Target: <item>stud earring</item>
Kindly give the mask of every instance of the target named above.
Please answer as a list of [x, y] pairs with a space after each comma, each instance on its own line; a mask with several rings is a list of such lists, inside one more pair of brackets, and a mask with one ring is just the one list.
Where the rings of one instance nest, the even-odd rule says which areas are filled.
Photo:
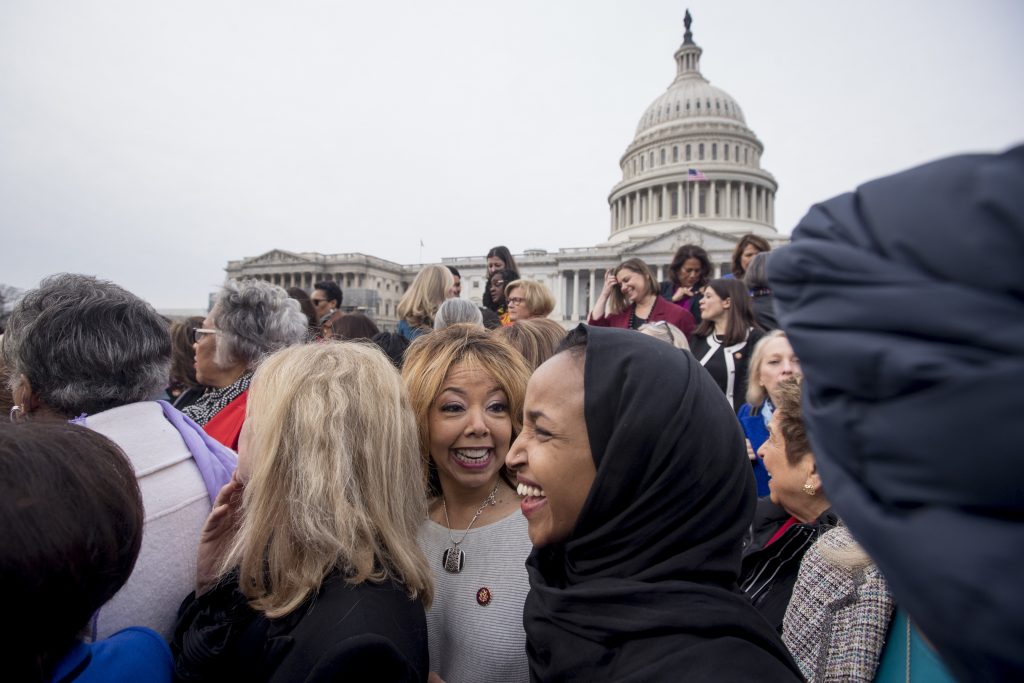
[[817, 491], [813, 484], [806, 483], [803, 485], [803, 489], [806, 494], [810, 496], [815, 496]]

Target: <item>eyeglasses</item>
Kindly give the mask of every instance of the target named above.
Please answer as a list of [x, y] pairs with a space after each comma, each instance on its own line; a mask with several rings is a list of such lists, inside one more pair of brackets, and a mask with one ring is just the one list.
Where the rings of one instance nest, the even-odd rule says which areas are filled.
[[216, 335], [221, 333], [220, 330], [201, 328], [193, 328], [190, 332], [190, 339], [194, 344], [199, 342], [204, 336], [211, 335]]
[[524, 304], [526, 301], [526, 299], [519, 297], [511, 297], [506, 299], [509, 306], [518, 306]]

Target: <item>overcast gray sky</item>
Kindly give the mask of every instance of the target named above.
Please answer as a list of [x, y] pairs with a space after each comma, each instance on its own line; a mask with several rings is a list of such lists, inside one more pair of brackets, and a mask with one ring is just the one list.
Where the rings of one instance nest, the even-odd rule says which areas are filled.
[[368, 253], [403, 263], [423, 262], [482, 253], [499, 242], [514, 250], [590, 246], [608, 238], [607, 192], [622, 177], [618, 163], [644, 110], [674, 78], [673, 52], [681, 42], [683, 10], [691, 9], [705, 77], [735, 97], [766, 149], [762, 162], [780, 183], [775, 214], [780, 232], [788, 233], [810, 205], [869, 179], [941, 156], [968, 151], [997, 151], [1024, 140], [1023, 48], [1024, 3], [1013, 0], [966, 2], [923, 0], [836, 2], [571, 0], [389, 2], [277, 1], [4, 0], [0, 10], [0, 282], [27, 288], [54, 271], [86, 272], [113, 280], [161, 307], [202, 307], [222, 278], [226, 261], [272, 250]]

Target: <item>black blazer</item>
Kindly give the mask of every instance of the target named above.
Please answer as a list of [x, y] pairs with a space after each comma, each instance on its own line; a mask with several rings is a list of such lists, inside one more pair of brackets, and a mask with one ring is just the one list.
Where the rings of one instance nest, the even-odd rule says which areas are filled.
[[429, 665], [425, 612], [421, 602], [409, 599], [403, 588], [395, 582], [348, 584], [336, 572], [325, 580], [319, 592], [286, 617], [272, 620], [253, 610], [239, 590], [235, 576], [197, 599], [193, 593], [183, 601], [171, 645], [175, 660], [175, 678], [179, 681], [267, 681], [277, 683], [300, 681], [311, 683], [343, 680], [426, 681]]

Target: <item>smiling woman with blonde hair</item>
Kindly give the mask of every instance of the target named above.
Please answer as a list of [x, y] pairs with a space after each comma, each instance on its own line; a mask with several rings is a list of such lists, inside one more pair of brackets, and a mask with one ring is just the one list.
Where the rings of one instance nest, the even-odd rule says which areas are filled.
[[529, 587], [524, 563], [531, 549], [524, 518], [518, 514], [518, 500], [504, 465], [509, 445], [521, 430], [524, 393], [530, 371], [520, 353], [496, 335], [470, 325], [457, 324], [417, 339], [407, 350], [403, 374], [417, 420], [422, 458], [428, 474], [431, 499], [428, 513], [422, 521], [418, 540], [434, 573], [437, 587], [435, 601], [427, 616], [431, 670], [448, 683], [465, 681], [526, 682], [529, 677], [521, 610]]
[[[204, 529], [197, 564], [196, 595], [186, 600], [175, 635], [176, 670], [183, 680], [306, 680], [311, 669], [336, 676], [378, 680], [424, 680], [428, 669], [424, 607], [432, 600], [432, 579], [415, 537], [426, 510], [415, 423], [406, 391], [396, 370], [377, 348], [359, 343], [330, 343], [289, 348], [266, 359], [253, 377], [248, 415], [240, 443], [239, 466], [231, 483], [223, 488]], [[288, 640], [290, 647], [266, 647], [272, 639]]]

